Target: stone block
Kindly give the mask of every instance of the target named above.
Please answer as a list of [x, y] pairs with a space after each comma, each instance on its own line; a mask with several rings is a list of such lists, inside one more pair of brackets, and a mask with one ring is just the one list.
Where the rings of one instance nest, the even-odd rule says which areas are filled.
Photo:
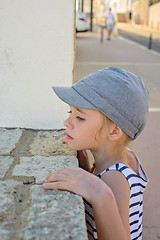
[[56, 240], [67, 240], [71, 239], [76, 240], [86, 240], [87, 238], [85, 219], [84, 211], [84, 207], [82, 198], [77, 195], [71, 193], [66, 191], [54, 190], [46, 190], [42, 188], [42, 187], [38, 185], [31, 186], [32, 194], [32, 200], [28, 218], [28, 226], [24, 230], [23, 234], [21, 236], [23, 240], [31, 240], [35, 239], [40, 240], [49, 240], [47, 239]]
[[54, 131], [39, 131], [33, 142], [30, 146], [30, 153], [33, 155], [54, 156], [52, 155], [75, 155], [75, 152], [69, 149], [67, 144], [62, 144], [62, 138], [66, 137], [65, 136], [65, 131], [63, 130], [60, 131], [56, 130]]
[[4, 226], [0, 226], [0, 239], [3, 240], [10, 240], [10, 231], [5, 229], [4, 230]]
[[14, 149], [20, 138], [22, 134], [22, 130], [20, 129], [15, 129], [11, 130], [3, 129], [4, 128], [0, 129], [0, 155], [9, 155], [13, 149]]
[[74, 156], [52, 156], [48, 157], [36, 155], [32, 157], [22, 157], [21, 156], [19, 165], [16, 165], [14, 169], [13, 170], [13, 176], [20, 176], [35, 177], [36, 179], [36, 183], [38, 184], [42, 184], [44, 181], [46, 176], [53, 171], [61, 169], [65, 167], [77, 167], [78, 165], [78, 161], [76, 157]]
[[18, 184], [19, 185], [23, 183], [16, 181], [12, 180], [8, 180], [6, 181], [0, 181], [0, 187], [1, 191], [0, 198], [0, 214], [5, 213], [14, 203], [14, 198], [13, 194], [15, 190], [15, 188]]
[[5, 175], [7, 171], [8, 171], [14, 160], [14, 158], [9, 156], [0, 156], [0, 179], [2, 179]]

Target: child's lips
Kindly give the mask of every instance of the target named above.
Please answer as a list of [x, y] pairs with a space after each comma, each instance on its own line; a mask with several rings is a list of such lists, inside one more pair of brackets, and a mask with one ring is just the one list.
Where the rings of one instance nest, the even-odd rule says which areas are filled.
[[70, 135], [66, 133], [66, 139], [70, 140], [73, 139]]
[[70, 135], [66, 133], [66, 134], [65, 138], [62, 138], [62, 143], [64, 144], [68, 142], [68, 140], [72, 140], [73, 139]]

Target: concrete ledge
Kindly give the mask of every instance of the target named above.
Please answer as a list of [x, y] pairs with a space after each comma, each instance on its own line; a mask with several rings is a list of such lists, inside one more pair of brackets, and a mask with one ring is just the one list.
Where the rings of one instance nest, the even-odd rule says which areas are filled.
[[81, 197], [66, 191], [56, 190], [44, 190], [41, 185], [45, 178], [45, 176], [51, 172], [64, 167], [74, 167], [78, 166], [77, 158], [75, 156], [75, 152], [71, 152], [66, 145], [62, 144], [61, 140], [64, 135], [64, 131], [40, 131], [20, 129], [0, 129], [0, 141], [3, 142], [3, 147], [0, 151], [0, 164], [1, 168], [0, 175], [0, 184], [1, 188], [0, 201], [0, 239], [7, 240], [31, 240], [35, 239], [40, 240], [56, 239], [61, 240], [67, 239], [84, 240], [87, 238], [83, 200]]

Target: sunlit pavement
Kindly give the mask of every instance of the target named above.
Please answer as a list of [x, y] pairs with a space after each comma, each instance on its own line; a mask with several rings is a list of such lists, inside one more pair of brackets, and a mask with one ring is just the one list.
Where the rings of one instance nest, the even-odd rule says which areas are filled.
[[138, 155], [149, 179], [149, 183], [145, 193], [143, 225], [143, 240], [155, 240], [160, 239], [160, 185], [159, 187], [160, 179], [160, 106], [160, 54], [146, 48], [140, 45], [118, 36], [113, 36], [111, 40], [107, 42], [106, 29], [103, 30], [103, 44], [102, 41], [101, 28], [94, 27], [93, 32], [81, 33], [77, 33], [76, 44], [75, 82], [84, 76], [94, 71], [110, 66], [115, 66], [123, 68], [134, 73], [142, 78], [149, 90], [150, 94], [150, 102], [149, 104], [150, 110], [147, 124], [143, 132], [139, 138], [131, 144], [130, 148], [134, 149]]

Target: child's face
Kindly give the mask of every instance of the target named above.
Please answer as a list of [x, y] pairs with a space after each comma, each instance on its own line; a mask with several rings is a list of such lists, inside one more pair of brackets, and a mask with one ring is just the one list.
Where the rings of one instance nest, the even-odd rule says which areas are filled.
[[100, 112], [93, 110], [78, 108], [71, 106], [70, 115], [64, 122], [64, 124], [66, 128], [66, 135], [65, 142], [67, 142], [69, 147], [74, 150], [82, 150], [86, 149], [91, 150], [98, 150], [102, 145], [104, 139], [103, 138], [107, 135], [104, 136], [103, 132], [106, 133], [107, 129], [105, 129], [105, 132], [99, 130], [103, 127], [106, 128], [106, 125], [104, 125], [104, 117]]

